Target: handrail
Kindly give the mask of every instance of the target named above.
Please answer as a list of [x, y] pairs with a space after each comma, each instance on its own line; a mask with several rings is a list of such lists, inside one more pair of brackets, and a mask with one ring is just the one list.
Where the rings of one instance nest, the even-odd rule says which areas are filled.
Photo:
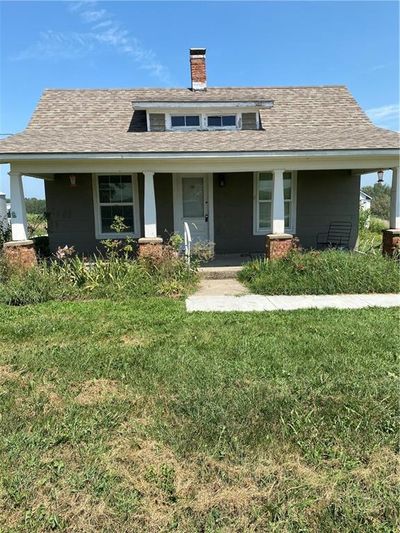
[[190, 266], [191, 246], [192, 239], [190, 230], [189, 226], [187, 222], [184, 222], [184, 240], [185, 252], [184, 250], [186, 260], [189, 266]]

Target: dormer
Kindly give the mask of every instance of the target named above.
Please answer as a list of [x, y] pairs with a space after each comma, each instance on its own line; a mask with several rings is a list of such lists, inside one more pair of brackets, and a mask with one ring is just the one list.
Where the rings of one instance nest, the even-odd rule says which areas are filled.
[[233, 130], [256, 130], [261, 129], [260, 116], [259, 112], [261, 108], [270, 108], [274, 105], [272, 101], [217, 101], [207, 100], [197, 101], [142, 101], [133, 103], [134, 110], [146, 114], [147, 131], [188, 131]]

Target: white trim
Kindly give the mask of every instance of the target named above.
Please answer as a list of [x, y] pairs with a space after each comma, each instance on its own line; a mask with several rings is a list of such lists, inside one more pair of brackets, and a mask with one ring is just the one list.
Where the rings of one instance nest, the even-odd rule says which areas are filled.
[[[253, 236], [260, 236], [272, 233], [272, 227], [260, 229], [259, 226], [259, 203], [258, 199], [259, 195], [258, 186], [259, 182], [258, 179], [259, 175], [262, 171], [257, 172], [253, 172]], [[296, 233], [297, 221], [297, 171], [293, 170], [285, 170], [285, 172], [291, 172], [292, 177], [291, 206], [291, 227], [289, 228], [285, 227], [284, 232], [294, 234]], [[273, 197], [271, 200], [271, 218], [272, 216], [272, 207]], [[265, 170], [265, 172], [269, 172], [273, 174], [273, 170]]]
[[[138, 189], [138, 181], [136, 173], [116, 172], [104, 172], [100, 173], [92, 173], [93, 206], [94, 210], [95, 234], [96, 239], [115, 239], [131, 237], [136, 238], [140, 237], [141, 233], [140, 222], [140, 205]], [[126, 175], [131, 176], [132, 180], [133, 200], [134, 224], [135, 228], [135, 232], [113, 233], [103, 233], [101, 230], [101, 221], [99, 195], [98, 177], [103, 175]], [[117, 203], [115, 204], [107, 204], [110, 205], [122, 205]]]
[[[71, 152], [49, 153], [0, 153], [0, 162], [5, 163], [21, 160], [97, 160], [106, 160], [111, 159], [118, 160], [175, 159], [181, 160], [192, 159], [243, 159], [241, 158], [266, 160], [274, 158], [278, 158], [282, 159], [287, 158], [302, 159], [319, 158], [323, 159], [332, 157], [340, 159], [344, 157], [376, 157], [380, 156], [393, 157], [398, 161], [399, 153], [398, 149], [360, 149], [356, 150], [322, 150], [316, 151], [312, 150], [308, 151], [303, 150], [295, 151], [272, 151], [200, 152], [96, 152]], [[394, 166], [393, 164], [388, 166], [389, 169]]]
[[[167, 113], [165, 116], [165, 124], [166, 130], [171, 131], [198, 131], [202, 129], [202, 113], [194, 113], [189, 115], [188, 112], [183, 112], [180, 110], [176, 112]], [[199, 116], [199, 126], [172, 126], [172, 116]]]
[[153, 109], [160, 110], [181, 109], [216, 108], [220, 109], [233, 108], [252, 108], [256, 109], [273, 107], [273, 100], [267, 101], [249, 101], [245, 102], [241, 101], [204, 101], [182, 102], [169, 102], [165, 101], [153, 102], [133, 102], [133, 108], [136, 110], [142, 110]]
[[[193, 113], [189, 116], [199, 116], [199, 126], [184, 126], [172, 127], [172, 123], [171, 116], [186, 116], [190, 113], [181, 109], [165, 113], [165, 127], [167, 131], [213, 131], [240, 130], [242, 125], [242, 114], [229, 108], [225, 108], [223, 112], [214, 112], [210, 109], [199, 112]], [[235, 126], [208, 126], [208, 116], [235, 116]]]
[[213, 173], [193, 173], [189, 172], [187, 173], [173, 173], [173, 208], [174, 228], [174, 232], [179, 232], [182, 220], [182, 177], [204, 177], [207, 181], [207, 194], [208, 210], [208, 240], [212, 242], [214, 241], [214, 207], [213, 184]]

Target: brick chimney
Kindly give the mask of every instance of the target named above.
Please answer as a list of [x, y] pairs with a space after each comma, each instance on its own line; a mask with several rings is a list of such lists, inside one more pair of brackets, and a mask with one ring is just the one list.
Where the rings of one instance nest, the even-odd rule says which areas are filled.
[[190, 48], [190, 59], [191, 81], [191, 87], [193, 91], [200, 90], [206, 90], [207, 86], [206, 71], [206, 65], [205, 61], [206, 49], [204, 48]]

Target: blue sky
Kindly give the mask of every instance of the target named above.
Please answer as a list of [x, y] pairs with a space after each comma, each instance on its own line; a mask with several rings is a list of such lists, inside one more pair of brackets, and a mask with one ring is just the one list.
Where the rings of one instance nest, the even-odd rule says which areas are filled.
[[[207, 72], [209, 85], [295, 85], [346, 84], [377, 126], [399, 130], [399, 3], [386, 1], [234, 2], [169, 2], [118, 2], [39, 2], [1, 1], [0, 6], [1, 39], [0, 44], [0, 133], [14, 133], [24, 129], [44, 88], [148, 87], [189, 86], [188, 47], [207, 46]], [[27, 196], [44, 196], [41, 180], [25, 178], [25, 192]], [[0, 187], [8, 193], [7, 168], [3, 165], [1, 170]], [[373, 182], [375, 175], [363, 181]]]

